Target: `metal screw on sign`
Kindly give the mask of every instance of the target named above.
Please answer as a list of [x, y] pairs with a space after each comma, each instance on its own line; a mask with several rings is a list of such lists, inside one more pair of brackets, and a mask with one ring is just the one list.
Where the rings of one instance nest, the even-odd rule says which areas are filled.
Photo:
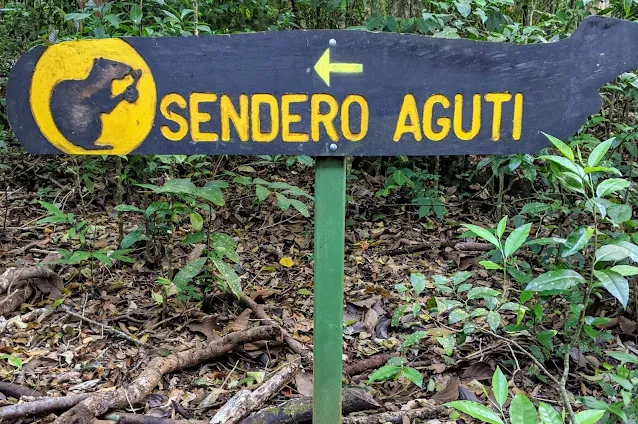
[[337, 43], [335, 39], [330, 39], [329, 41], [329, 45], [334, 47], [334, 45], [335, 47]]
[[329, 145], [329, 149], [330, 151], [335, 152], [338, 148], [337, 144], [333, 143]]

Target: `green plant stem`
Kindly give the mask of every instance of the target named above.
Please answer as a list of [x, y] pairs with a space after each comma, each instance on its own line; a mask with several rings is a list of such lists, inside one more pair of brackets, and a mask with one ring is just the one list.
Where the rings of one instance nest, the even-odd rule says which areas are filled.
[[583, 299], [583, 308], [580, 313], [575, 333], [572, 339], [571, 347], [578, 346], [579, 341], [586, 314], [587, 304], [592, 292], [595, 279], [595, 253], [598, 248], [598, 232], [597, 228], [598, 222], [598, 214], [594, 211], [594, 225], [593, 248], [591, 261], [592, 261], [589, 279]]
[[[115, 166], [116, 194], [116, 204], [118, 205], [122, 204], [123, 200], [123, 196], [124, 188], [123, 190], [122, 171], [122, 161], [121, 157], [117, 156], [115, 158]], [[124, 216], [121, 212], [118, 215], [118, 248], [122, 242], [123, 236], [123, 228]]]

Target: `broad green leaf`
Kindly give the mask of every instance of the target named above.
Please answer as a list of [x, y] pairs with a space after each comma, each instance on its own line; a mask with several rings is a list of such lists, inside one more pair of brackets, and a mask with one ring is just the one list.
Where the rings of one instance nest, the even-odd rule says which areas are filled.
[[408, 305], [402, 304], [395, 311], [392, 316], [391, 322], [391, 326], [396, 327], [399, 323], [404, 314], [405, 311]]
[[478, 263], [483, 266], [485, 269], [492, 270], [499, 270], [503, 268], [499, 265], [491, 261], [485, 260], [481, 261]]
[[494, 289], [486, 287], [476, 287], [470, 290], [469, 291], [467, 297], [469, 300], [478, 299], [484, 299], [487, 297], [498, 297], [501, 293]]
[[208, 201], [217, 206], [224, 206], [225, 202], [224, 200], [222, 191], [218, 187], [210, 186], [206, 186], [196, 190], [195, 194], [199, 197], [207, 201]]
[[634, 262], [638, 262], [638, 247], [632, 243], [622, 241], [615, 244], [610, 244], [602, 246], [597, 250], [595, 255], [597, 263], [602, 261], [609, 262], [620, 261], [630, 257]]
[[196, 212], [192, 212], [191, 214], [190, 212], [190, 222], [192, 227], [197, 231], [201, 231], [203, 227], [203, 222], [204, 222], [203, 218], [200, 214]]
[[590, 154], [587, 162], [589, 167], [596, 167], [604, 157], [613, 143], [614, 139], [609, 139], [609, 140], [602, 142], [596, 146]]
[[499, 407], [502, 408], [506, 401], [508, 396], [508, 383], [506, 378], [498, 366], [492, 377], [492, 391], [495, 399]]
[[617, 265], [613, 267], [610, 270], [616, 272], [623, 276], [633, 276], [638, 275], [638, 267], [627, 265]]
[[610, 194], [624, 189], [630, 186], [630, 182], [624, 179], [618, 178], [613, 178], [602, 181], [596, 188], [596, 193], [597, 197], [604, 197]]
[[215, 232], [211, 234], [210, 241], [211, 247], [220, 255], [225, 256], [232, 261], [236, 263], [240, 263], [240, 258], [236, 251], [236, 243], [231, 237], [223, 233]]
[[575, 419], [577, 424], [595, 424], [604, 415], [605, 411], [603, 410], [585, 410], [575, 414]]
[[537, 159], [546, 160], [554, 163], [559, 165], [577, 175], [584, 175], [584, 170], [579, 166], [575, 164], [567, 159], [563, 157], [557, 156], [541, 156]]
[[277, 204], [279, 208], [285, 211], [287, 211], [289, 208], [291, 204], [290, 199], [278, 192], [274, 192], [277, 200]]
[[496, 332], [501, 322], [501, 317], [499, 313], [495, 311], [489, 311], [487, 315], [487, 322], [492, 331]]
[[614, 204], [607, 207], [607, 214], [609, 218], [614, 224], [619, 225], [628, 221], [632, 218], [632, 209], [629, 205], [623, 204]]
[[194, 195], [197, 189], [190, 179], [186, 178], [183, 179], [177, 178], [166, 181], [163, 186], [156, 186], [155, 190], [162, 193], [187, 194]]
[[289, 198], [290, 205], [305, 217], [310, 217], [310, 214], [306, 204], [298, 200]]
[[215, 266], [222, 276], [228, 285], [232, 293], [238, 298], [240, 298], [242, 294], [242, 290], [239, 277], [231, 266], [224, 262], [222, 258], [217, 257], [213, 257], [212, 260]]
[[256, 185], [255, 188], [257, 198], [259, 202], [263, 202], [271, 193], [272, 192], [265, 187], [261, 185]]
[[207, 260], [205, 257], [200, 257], [186, 265], [177, 273], [173, 279], [173, 284], [181, 290], [183, 290], [193, 279], [196, 276], [200, 273]]
[[479, 226], [470, 224], [463, 224], [461, 225], [475, 234], [479, 237], [487, 241], [500, 249], [500, 242], [495, 235], [488, 230]]
[[120, 246], [122, 249], [126, 249], [130, 247], [137, 242], [143, 240], [148, 240], [147, 236], [145, 235], [145, 231], [144, 227], [140, 225], [135, 230], [123, 237]]
[[521, 210], [520, 214], [536, 214], [547, 211], [551, 208], [551, 205], [545, 203], [537, 202], [530, 202], [532, 203], [525, 204]]
[[576, 174], [572, 172], [566, 172], [561, 172], [557, 174], [557, 177], [561, 183], [566, 189], [580, 193], [585, 195], [584, 184], [581, 178]]
[[402, 376], [403, 376], [412, 382], [419, 387], [423, 387], [423, 377], [421, 373], [417, 370], [411, 367], [407, 366], [402, 369]]
[[553, 351], [553, 345], [552, 338], [557, 334], [557, 330], [544, 330], [537, 333], [536, 332], [536, 337], [540, 344], [546, 348], [551, 351]]
[[585, 246], [586, 246], [592, 236], [594, 232], [593, 228], [587, 227], [581, 227], [572, 232], [572, 233], [568, 238], [564, 245], [566, 249], [562, 252], [561, 257], [564, 258], [568, 257], [576, 253]]
[[507, 216], [504, 216], [497, 225], [497, 229], [496, 234], [499, 239], [501, 239], [505, 231], [507, 222]]
[[538, 424], [538, 416], [535, 408], [531, 401], [526, 396], [519, 392], [511, 401], [509, 410], [510, 420], [511, 423], [522, 424]]
[[460, 401], [455, 401], [444, 404], [444, 406], [450, 407], [458, 410], [472, 417], [489, 424], [503, 424], [503, 422], [497, 413], [483, 405], [476, 402], [462, 400]]
[[414, 291], [418, 297], [423, 291], [425, 287], [425, 276], [421, 273], [411, 273], [410, 278], [410, 282]]
[[441, 337], [436, 337], [436, 339], [441, 345], [444, 349], [447, 355], [451, 357], [454, 352], [454, 348], [456, 344], [456, 340], [454, 335], [452, 334], [447, 334]]
[[369, 383], [377, 381], [384, 381], [389, 379], [395, 376], [401, 371], [402, 367], [395, 365], [385, 365], [373, 373], [369, 378]]
[[562, 141], [555, 137], [545, 133], [543, 133], [556, 148], [568, 159], [572, 162], [576, 161], [575, 160], [573, 152], [569, 146]]
[[50, 214], [60, 216], [64, 216], [64, 213], [57, 207], [53, 204], [45, 201], [39, 201], [40, 205], [46, 209]]
[[402, 348], [406, 348], [418, 343], [424, 338], [428, 335], [425, 331], [417, 331], [412, 334], [406, 338], [402, 345]]
[[611, 167], [585, 167], [583, 171], [587, 174], [598, 172], [612, 173], [617, 175], [622, 176], [622, 172], [615, 168]]
[[629, 300], [629, 282], [620, 274], [610, 270], [595, 270], [594, 274], [598, 280], [602, 283], [603, 287], [611, 294], [620, 301], [625, 309]]
[[638, 356], [631, 354], [623, 352], [617, 351], [605, 351], [606, 355], [615, 359], [621, 362], [621, 363], [625, 363], [638, 364]]
[[399, 187], [402, 187], [406, 182], [406, 177], [403, 171], [401, 170], [395, 170], [392, 175], [393, 179]]
[[450, 324], [454, 324], [460, 321], [464, 320], [469, 317], [469, 313], [461, 309], [455, 309], [449, 314], [448, 323]]
[[134, 24], [136, 25], [140, 25], [142, 20], [143, 14], [142, 9], [139, 4], [133, 4], [130, 10], [130, 17]]
[[539, 404], [538, 410], [541, 424], [563, 424], [563, 420], [560, 414], [551, 406], [545, 403], [541, 402]]
[[575, 271], [564, 269], [560, 270], [550, 271], [540, 275], [526, 286], [525, 291], [533, 291], [538, 292], [558, 290], [566, 290], [576, 285], [585, 281], [581, 275]]
[[532, 223], [528, 223], [515, 229], [515, 230], [511, 232], [505, 242], [504, 247], [504, 253], [506, 258], [508, 258], [520, 248], [527, 239], [529, 235], [531, 228]]

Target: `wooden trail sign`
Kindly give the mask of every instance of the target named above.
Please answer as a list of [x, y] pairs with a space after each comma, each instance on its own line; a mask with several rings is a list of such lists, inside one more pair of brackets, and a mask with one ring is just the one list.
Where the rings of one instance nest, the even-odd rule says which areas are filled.
[[18, 139], [29, 152], [43, 154], [269, 154], [318, 156], [315, 177], [314, 310], [314, 424], [341, 423], [342, 343], [345, 217], [345, 155], [391, 156], [406, 155], [499, 154], [532, 153], [548, 145], [543, 132], [562, 138], [572, 135], [601, 105], [599, 88], [624, 71], [638, 67], [638, 24], [602, 17], [588, 17], [570, 38], [549, 44], [522, 45], [428, 38], [421, 36], [351, 31], [290, 31], [210, 37], [164, 38], [135, 38], [76, 41], [35, 49], [21, 57], [9, 77], [7, 98], [8, 118]]
[[601, 86], [623, 72], [638, 67], [638, 24], [602, 17], [588, 17], [571, 37], [554, 43], [528, 45], [441, 39], [412, 35], [339, 30], [290, 31], [199, 37], [134, 38], [75, 41], [32, 50], [20, 59], [9, 78], [7, 102], [10, 122], [20, 142], [32, 153], [109, 154], [271, 154], [324, 156], [365, 155], [427, 155], [532, 153], [548, 145], [541, 131], [563, 138], [575, 133], [590, 115], [599, 110], [601, 103], [598, 93]]

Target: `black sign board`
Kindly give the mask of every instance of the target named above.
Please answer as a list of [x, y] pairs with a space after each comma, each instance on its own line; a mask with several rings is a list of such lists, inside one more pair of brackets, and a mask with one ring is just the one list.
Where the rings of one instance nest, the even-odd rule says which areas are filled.
[[541, 131], [562, 138], [575, 133], [588, 117], [600, 109], [599, 88], [623, 72], [638, 67], [638, 24], [602, 17], [588, 17], [570, 38], [553, 43], [528, 45], [440, 39], [414, 35], [338, 30], [272, 32], [224, 36], [110, 39], [68, 42], [34, 50], [22, 56], [10, 75], [7, 100], [9, 119], [19, 141], [32, 153], [113, 154], [279, 154], [320, 156], [363, 155], [428, 155], [532, 153], [548, 145]]

